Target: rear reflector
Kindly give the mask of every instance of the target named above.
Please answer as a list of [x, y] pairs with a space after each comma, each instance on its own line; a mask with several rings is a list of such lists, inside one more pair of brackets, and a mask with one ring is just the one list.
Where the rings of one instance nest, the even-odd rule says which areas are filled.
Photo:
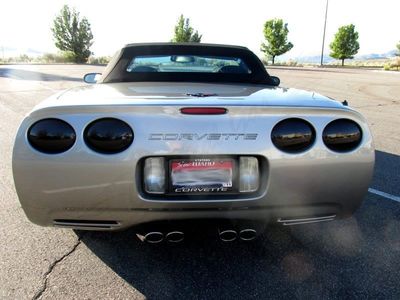
[[258, 162], [257, 158], [253, 157], [240, 157], [240, 188], [240, 192], [245, 193], [254, 192], [258, 190], [259, 186], [259, 171]]
[[227, 109], [223, 108], [209, 107], [189, 107], [187, 108], [183, 108], [180, 110], [182, 114], [197, 115], [216, 115], [223, 114], [227, 113]]
[[56, 219], [52, 221], [55, 226], [66, 227], [74, 227], [72, 228], [80, 227], [84, 228], [103, 229], [109, 229], [116, 228], [121, 226], [119, 222], [115, 221], [103, 220], [83, 220], [63, 219]]
[[330, 221], [334, 220], [336, 217], [336, 215], [328, 215], [326, 216], [317, 217], [297, 218], [280, 218], [276, 221], [279, 223], [281, 223], [286, 226], [297, 225], [313, 223], [319, 222]]

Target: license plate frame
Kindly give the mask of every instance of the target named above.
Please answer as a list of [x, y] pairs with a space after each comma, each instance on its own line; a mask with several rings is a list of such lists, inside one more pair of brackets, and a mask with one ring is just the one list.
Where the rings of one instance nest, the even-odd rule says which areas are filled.
[[[170, 159], [168, 164], [169, 192], [170, 194], [179, 195], [215, 195], [234, 194], [238, 193], [238, 166], [237, 159], [232, 157], [179, 157]], [[188, 177], [195, 180], [208, 175], [213, 179], [217, 179], [214, 185], [209, 182], [205, 183], [200, 181], [189, 184], [177, 184], [177, 173], [178, 169], [181, 172], [187, 172], [184, 174], [182, 173], [180, 177]], [[175, 164], [186, 164], [189, 166], [177, 168]], [[198, 167], [194, 166], [193, 163], [199, 163]], [[227, 177], [230, 169], [231, 175]], [[226, 181], [230, 178], [230, 184]], [[189, 171], [190, 167], [193, 170]], [[210, 170], [209, 174], [206, 173]]]

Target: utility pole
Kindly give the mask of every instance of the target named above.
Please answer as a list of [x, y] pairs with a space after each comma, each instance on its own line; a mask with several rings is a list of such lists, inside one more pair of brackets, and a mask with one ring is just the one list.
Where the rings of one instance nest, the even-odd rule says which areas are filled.
[[323, 66], [324, 47], [325, 43], [326, 24], [327, 22], [328, 4], [329, 0], [326, 0], [326, 6], [325, 17], [324, 26], [323, 37], [322, 44], [321, 59], [320, 66]]

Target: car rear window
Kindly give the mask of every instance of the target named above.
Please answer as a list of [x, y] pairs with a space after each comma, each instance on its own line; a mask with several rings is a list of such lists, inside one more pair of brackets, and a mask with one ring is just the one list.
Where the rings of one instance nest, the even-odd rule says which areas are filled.
[[214, 73], [237, 74], [252, 74], [251, 70], [241, 58], [235, 57], [213, 56], [189, 55], [145, 55], [134, 57], [127, 66], [126, 71], [130, 73], [150, 73], [154, 72], [167, 73], [177, 73], [181, 72], [194, 73]]
[[128, 45], [122, 49], [117, 61], [108, 68], [108, 73], [103, 74], [101, 83], [132, 82], [196, 82], [219, 83], [240, 83], [263, 84], [275, 86], [275, 81], [271, 79], [260, 59], [252, 52], [246, 48], [235, 46], [219, 45], [195, 43], [151, 43], [149, 44], [134, 44]]

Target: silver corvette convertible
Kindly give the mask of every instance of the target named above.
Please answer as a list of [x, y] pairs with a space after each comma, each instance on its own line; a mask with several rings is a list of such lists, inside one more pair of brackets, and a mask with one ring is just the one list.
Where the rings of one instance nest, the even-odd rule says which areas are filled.
[[[17, 133], [13, 155], [13, 170], [16, 188], [22, 207], [30, 220], [38, 225], [94, 230], [114, 230], [157, 221], [209, 219], [257, 221], [290, 225], [332, 220], [349, 216], [359, 207], [370, 183], [374, 162], [374, 150], [371, 135], [365, 120], [360, 114], [346, 105], [315, 93], [280, 87], [278, 78], [269, 75], [256, 55], [244, 47], [204, 44], [166, 44], [128, 44], [117, 53], [102, 74], [86, 74], [84, 80], [93, 84], [71, 89], [57, 94], [38, 105], [24, 119]], [[240, 233], [252, 235], [250, 231], [238, 232], [232, 227], [226, 240], [230, 240]], [[165, 233], [160, 230], [155, 237], [152, 232], [153, 241], [161, 240]]]

